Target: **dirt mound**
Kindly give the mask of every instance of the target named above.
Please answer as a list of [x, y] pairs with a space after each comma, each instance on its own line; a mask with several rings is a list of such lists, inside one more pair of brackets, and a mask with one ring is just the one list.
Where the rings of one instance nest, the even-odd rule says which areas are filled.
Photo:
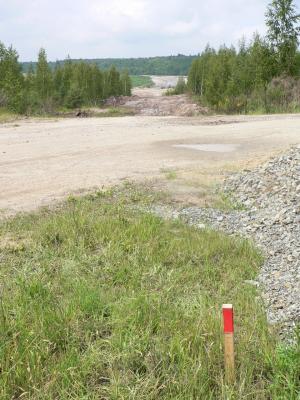
[[143, 96], [135, 95], [130, 98], [127, 98], [125, 105], [130, 108], [134, 109], [135, 113], [140, 115], [151, 116], [187, 116], [204, 115], [208, 114], [208, 109], [200, 106], [192, 101], [187, 95], [167, 96], [163, 95], [159, 96], [155, 94], [152, 96]]

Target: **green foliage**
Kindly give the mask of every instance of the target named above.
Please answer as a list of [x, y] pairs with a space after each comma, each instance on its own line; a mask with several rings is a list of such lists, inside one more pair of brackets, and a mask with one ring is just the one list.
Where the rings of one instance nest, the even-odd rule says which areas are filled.
[[[176, 56], [141, 58], [117, 59], [96, 59], [72, 60], [73, 63], [79, 63], [83, 61], [88, 64], [96, 64], [101, 70], [108, 70], [114, 64], [119, 71], [127, 71], [131, 75], [167, 75], [186, 76], [193, 60], [197, 58], [197, 55], [187, 56], [180, 54]], [[23, 72], [27, 72], [30, 63], [22, 63]], [[52, 69], [55, 69], [56, 63], [53, 62], [49, 64]], [[58, 63], [62, 65], [66, 62], [62, 60]]]
[[297, 52], [299, 29], [297, 25], [299, 17], [296, 13], [294, 4], [292, 0], [273, 0], [269, 6], [266, 15], [266, 22], [269, 30], [266, 39], [256, 34], [248, 45], [244, 39], [240, 42], [239, 49], [223, 46], [217, 51], [208, 46], [198, 59], [193, 62], [189, 73], [188, 86], [190, 91], [200, 97], [203, 102], [219, 111], [232, 112], [254, 112], [258, 110], [265, 112], [271, 112], [275, 109], [280, 112], [289, 109], [293, 109], [295, 97], [293, 92], [287, 93], [286, 97], [293, 98], [292, 103], [288, 106], [284, 102], [284, 107], [278, 110], [277, 105], [272, 101], [282, 96], [274, 90], [273, 79], [279, 76], [284, 76], [284, 80], [290, 77], [300, 77], [300, 56]]
[[18, 116], [12, 112], [2, 107], [2, 109], [0, 106], [0, 124], [3, 123], [14, 121], [16, 120]]
[[130, 78], [131, 78], [132, 86], [135, 87], [145, 87], [149, 88], [153, 86], [154, 84], [150, 76], [139, 76], [131, 75]]
[[109, 71], [101, 71], [97, 65], [93, 64], [88, 64], [84, 62], [73, 63], [68, 57], [63, 64], [57, 63], [54, 69], [50, 68], [45, 50], [41, 49], [38, 56], [38, 62], [36, 66], [29, 64], [25, 78], [21, 71], [21, 67], [18, 61], [18, 56], [16, 51], [11, 48], [6, 49], [4, 45], [0, 42], [0, 107], [19, 113], [50, 113], [61, 107], [76, 108], [84, 106], [93, 106], [100, 105], [102, 101], [110, 96], [131, 95], [131, 79], [126, 71], [121, 76], [115, 67], [111, 67]]
[[295, 73], [295, 58], [296, 52], [299, 42], [298, 38], [300, 30], [299, 24], [300, 18], [296, 11], [296, 8], [294, 4], [294, 0], [273, 0], [269, 6], [266, 15], [266, 21], [268, 28], [268, 37], [271, 47], [276, 51], [279, 73], [291, 74]]
[[81, 89], [77, 87], [72, 87], [69, 91], [66, 97], [65, 103], [66, 107], [67, 107], [71, 109], [76, 108], [80, 108], [84, 103], [84, 99], [83, 94]]
[[276, 371], [275, 375], [271, 374], [270, 379], [270, 398], [282, 400], [288, 399], [293, 400], [298, 400], [300, 396], [300, 385], [299, 381], [300, 361], [300, 333], [298, 328], [296, 343], [298, 343], [295, 347], [281, 345], [277, 347], [275, 354], [269, 355], [269, 363], [270, 371]]
[[117, 96], [121, 91], [120, 73], [117, 71], [115, 66], [112, 66], [108, 72], [108, 74], [106, 76], [106, 80], [105, 80], [107, 88], [107, 96]]
[[[259, 400], [280, 399], [296, 400], [299, 393], [299, 347], [277, 348], [274, 336], [270, 333], [261, 303], [253, 286], [245, 284], [245, 280], [254, 279], [262, 259], [250, 243], [208, 230], [197, 230], [178, 222], [167, 221], [133, 209], [137, 202], [142, 206], [152, 201], [152, 194], [147, 195], [135, 188], [130, 188], [125, 192], [100, 192], [96, 195], [81, 199], [71, 198], [65, 206], [54, 212], [45, 210], [39, 213], [5, 221], [0, 226], [1, 265], [0, 334], [0, 399], [7, 400], [21, 398], [35, 400], [72, 399], [146, 399], [255, 399]], [[224, 380], [221, 304], [232, 301], [236, 308], [236, 355], [237, 381], [234, 387], [226, 387]]]
[[36, 90], [39, 97], [42, 101], [46, 101], [52, 96], [53, 90], [52, 74], [50, 69], [48, 65], [46, 51], [43, 49], [41, 49], [38, 56], [38, 60], [36, 72], [35, 79]]
[[126, 96], [131, 96], [132, 84], [130, 77], [127, 70], [121, 76], [121, 87], [122, 93]]
[[185, 79], [186, 78], [180, 77], [179, 78], [176, 85], [174, 89], [169, 89], [166, 91], [166, 95], [168, 96], [173, 95], [179, 95], [183, 94], [187, 92], [187, 85]]
[[0, 107], [5, 107], [14, 112], [21, 112], [24, 110], [23, 89], [24, 81], [20, 65], [18, 62], [18, 55], [16, 51], [11, 47], [6, 49], [4, 45], [0, 41]]

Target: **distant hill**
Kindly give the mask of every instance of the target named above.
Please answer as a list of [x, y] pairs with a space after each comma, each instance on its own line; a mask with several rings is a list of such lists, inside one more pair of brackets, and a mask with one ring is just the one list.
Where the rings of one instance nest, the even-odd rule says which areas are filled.
[[[89, 63], [95, 63], [102, 69], [109, 69], [113, 64], [119, 70], [128, 70], [129, 74], [134, 75], [187, 75], [193, 60], [199, 56], [195, 55], [186, 56], [180, 54], [176, 56], [153, 57], [145, 58], [127, 58], [119, 59], [115, 58], [99, 59], [74, 59], [73, 62], [78, 62], [83, 61]], [[30, 62], [23, 62], [22, 67], [24, 72], [27, 72], [30, 64]], [[58, 61], [49, 63], [52, 69], [57, 64], [64, 64], [63, 59]], [[36, 63], [32, 63], [34, 67]]]

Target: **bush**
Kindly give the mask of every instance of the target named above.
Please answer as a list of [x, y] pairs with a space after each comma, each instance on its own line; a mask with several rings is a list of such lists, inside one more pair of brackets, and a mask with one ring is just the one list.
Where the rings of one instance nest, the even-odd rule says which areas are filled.
[[179, 95], [179, 94], [183, 94], [185, 93], [187, 89], [187, 85], [185, 79], [183, 77], [179, 77], [177, 84], [175, 88], [175, 93]]
[[186, 93], [187, 89], [187, 85], [184, 77], [179, 77], [178, 81], [174, 89], [168, 89], [165, 94], [167, 96], [176, 95], [180, 95]]

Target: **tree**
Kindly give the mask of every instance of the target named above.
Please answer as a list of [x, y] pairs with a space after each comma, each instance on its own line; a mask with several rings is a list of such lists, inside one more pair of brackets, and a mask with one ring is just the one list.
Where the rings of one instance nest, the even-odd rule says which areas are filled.
[[115, 66], [112, 66], [109, 71], [108, 73], [107, 86], [108, 84], [107, 91], [110, 96], [117, 96], [121, 94], [121, 88], [120, 77], [120, 73], [116, 70]]
[[99, 104], [103, 97], [102, 98], [103, 92], [103, 74], [96, 64], [94, 64], [89, 67], [91, 76], [89, 94], [90, 100], [93, 105], [95, 105]]
[[121, 76], [121, 84], [122, 94], [125, 96], [131, 96], [131, 93], [132, 85], [130, 77], [128, 71], [125, 71]]
[[101, 104], [101, 100], [110, 96], [131, 95], [131, 80], [127, 72], [124, 72], [121, 77], [119, 72], [115, 67], [111, 67], [109, 71], [102, 71], [97, 64], [91, 64], [83, 61], [79, 62], [72, 62], [69, 56], [64, 62], [48, 63], [45, 50], [41, 49], [38, 56], [38, 60], [34, 69], [33, 64], [27, 64], [26, 73], [22, 72], [21, 65], [18, 60], [18, 54], [12, 47], [7, 48], [0, 41], [0, 107], [9, 109], [15, 112], [31, 114], [31, 113], [52, 112], [59, 106], [66, 106], [72, 108]]
[[268, 34], [267, 36], [270, 43], [271, 47], [277, 54], [278, 70], [279, 73], [284, 73], [288, 75], [295, 73], [296, 57], [297, 47], [299, 43], [298, 39], [300, 30], [298, 25], [300, 18], [296, 11], [296, 7], [293, 0], [273, 0], [268, 7], [266, 14], [266, 23], [268, 27]]
[[18, 112], [23, 112], [24, 110], [23, 92], [24, 84], [24, 79], [22, 74], [20, 65], [18, 61], [18, 53], [10, 46], [7, 50], [2, 43], [0, 43], [0, 102], [0, 106], [5, 106], [13, 111]]
[[261, 37], [256, 33], [253, 38], [250, 48], [249, 53], [249, 65], [252, 72], [253, 89], [258, 93], [259, 93], [264, 106], [265, 112], [269, 111], [268, 107], [267, 98], [267, 88], [269, 84], [276, 74], [276, 61], [274, 52], [265, 39]]
[[63, 64], [63, 74], [62, 78], [61, 89], [60, 88], [62, 98], [65, 99], [71, 86], [71, 82], [73, 77], [73, 64], [70, 58], [70, 56], [67, 56], [67, 57]]
[[38, 60], [36, 72], [36, 89], [39, 96], [44, 103], [47, 99], [49, 99], [52, 93], [52, 73], [48, 65], [46, 51], [42, 48], [39, 53], [38, 58]]
[[63, 104], [66, 93], [65, 94], [63, 83], [63, 67], [58, 63], [56, 63], [56, 64], [53, 75], [53, 85], [56, 101], [61, 105]]
[[211, 60], [215, 57], [216, 53], [214, 49], [213, 49], [207, 44], [206, 48], [199, 58], [194, 60], [192, 64], [189, 72], [188, 81], [188, 88], [194, 93], [203, 96], [205, 93], [207, 78], [209, 71], [209, 64], [211, 64]]

